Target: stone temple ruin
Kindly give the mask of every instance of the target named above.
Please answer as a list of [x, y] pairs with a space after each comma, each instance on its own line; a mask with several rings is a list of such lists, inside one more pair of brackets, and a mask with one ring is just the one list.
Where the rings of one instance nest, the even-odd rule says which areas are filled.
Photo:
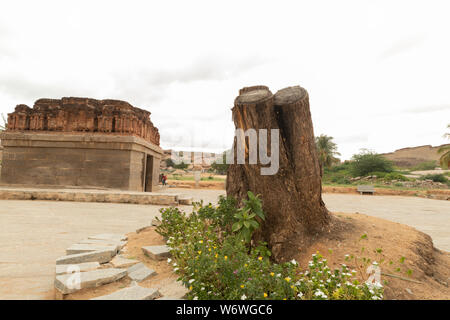
[[163, 151], [159, 146], [160, 138], [158, 130], [150, 120], [150, 112], [134, 107], [125, 101], [113, 100], [99, 100], [84, 98], [65, 97], [61, 99], [38, 99], [32, 108], [25, 105], [18, 105], [13, 113], [8, 114], [8, 129], [1, 134], [1, 142], [4, 147], [1, 176], [3, 184], [60, 186], [71, 187], [97, 187], [139, 191], [151, 191], [158, 184], [159, 166]]

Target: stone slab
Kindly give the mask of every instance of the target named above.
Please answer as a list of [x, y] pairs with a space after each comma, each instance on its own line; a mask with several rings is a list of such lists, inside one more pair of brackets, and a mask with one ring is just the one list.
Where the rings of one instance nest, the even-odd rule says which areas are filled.
[[186, 296], [189, 291], [180, 281], [176, 280], [165, 284], [159, 288], [160, 292], [165, 299], [162, 300], [182, 300], [186, 299]]
[[171, 249], [166, 245], [160, 245], [158, 246], [148, 246], [142, 247], [144, 254], [153, 259], [158, 260], [163, 260], [171, 256], [169, 250]]
[[97, 251], [110, 251], [112, 256], [114, 256], [119, 250], [119, 246], [117, 245], [102, 246], [93, 244], [75, 244], [66, 249], [66, 255], [78, 254], [83, 253]]
[[87, 263], [73, 264], [68, 264], [64, 265], [60, 264], [61, 265], [56, 265], [55, 271], [56, 275], [67, 274], [72, 273], [77, 271], [82, 272], [94, 270], [98, 269], [101, 265], [97, 262], [85, 262]]
[[105, 246], [112, 245], [117, 245], [121, 250], [127, 243], [127, 241], [106, 240], [94, 239], [85, 239], [78, 242], [80, 244], [92, 244]]
[[110, 250], [103, 251], [96, 251], [78, 254], [69, 255], [63, 256], [57, 259], [56, 262], [57, 265], [66, 264], [76, 264], [88, 262], [99, 262], [100, 264], [109, 262], [113, 257]]
[[91, 271], [56, 276], [55, 281], [55, 288], [63, 294], [67, 294], [71, 293], [87, 288], [94, 288], [109, 283], [116, 281], [126, 276], [127, 272], [125, 269], [110, 268], [108, 269], [102, 269]]
[[139, 263], [139, 261], [134, 259], [129, 259], [124, 257], [120, 255], [117, 255], [111, 260], [111, 264], [116, 268], [128, 268], [134, 265]]
[[141, 282], [147, 279], [152, 276], [156, 275], [155, 271], [146, 267], [143, 263], [139, 263], [132, 266], [127, 269], [128, 277], [132, 280], [137, 282]]
[[22, 183], [16, 187], [13, 185], [0, 187], [0, 200], [33, 200], [56, 201], [96, 202], [141, 204], [164, 205], [178, 205], [178, 195], [174, 194], [165, 194], [153, 192], [120, 191], [110, 190], [71, 189], [63, 189], [35, 188], [31, 185]]
[[137, 285], [122, 289], [111, 294], [106, 295], [97, 297], [90, 300], [153, 300], [162, 297], [160, 293], [157, 289], [151, 288], [144, 288], [140, 286]]
[[179, 197], [178, 200], [180, 205], [192, 205], [193, 198], [191, 197]]

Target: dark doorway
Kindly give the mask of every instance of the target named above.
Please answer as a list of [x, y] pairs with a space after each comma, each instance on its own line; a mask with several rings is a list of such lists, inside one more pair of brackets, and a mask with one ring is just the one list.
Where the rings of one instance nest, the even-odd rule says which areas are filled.
[[147, 192], [151, 192], [153, 188], [153, 156], [147, 154], [146, 157], [145, 176], [145, 186], [144, 191]]

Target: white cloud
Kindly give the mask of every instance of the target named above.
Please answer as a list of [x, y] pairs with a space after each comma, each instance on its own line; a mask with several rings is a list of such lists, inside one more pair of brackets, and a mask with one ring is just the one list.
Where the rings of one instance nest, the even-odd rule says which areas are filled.
[[17, 103], [31, 104], [40, 97], [82, 96], [122, 99], [152, 112], [152, 121], [160, 129], [162, 146], [215, 150], [229, 147], [233, 130], [230, 108], [240, 87], [258, 84], [268, 85], [274, 93], [283, 87], [300, 84], [309, 91], [315, 133], [334, 136], [344, 159], [364, 148], [384, 152], [407, 146], [445, 143], [442, 135], [450, 118], [450, 93], [448, 89], [450, 70], [448, 33], [450, 22], [447, 18], [449, 6], [446, 1], [354, 1], [228, 1], [224, 2], [206, 1], [15, 1], [3, 6], [0, 12], [0, 109], [2, 113], [11, 112]]

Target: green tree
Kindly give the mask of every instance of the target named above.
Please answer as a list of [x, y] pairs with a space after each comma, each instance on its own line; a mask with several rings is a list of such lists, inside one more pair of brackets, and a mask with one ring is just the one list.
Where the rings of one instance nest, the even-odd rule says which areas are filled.
[[217, 163], [217, 161], [214, 161], [211, 165], [211, 169], [215, 171], [214, 172], [221, 174], [226, 174], [229, 166], [230, 165], [226, 163], [226, 152], [224, 152], [222, 156], [222, 163]]
[[175, 165], [174, 161], [170, 158], [169, 158], [165, 160], [167, 168], [168, 167], [174, 167]]
[[0, 124], [0, 131], [3, 131], [7, 129], [7, 120], [3, 113], [1, 115], [3, 124]]
[[[440, 157], [440, 161], [441, 167], [445, 169], [449, 168], [450, 160], [450, 145], [447, 145], [443, 146], [438, 149], [438, 153], [442, 154]], [[445, 135], [444, 133], [444, 137], [450, 139], [450, 133], [446, 133]], [[450, 123], [448, 126], [447, 124], [447, 128], [450, 128]]]
[[370, 173], [377, 172], [393, 172], [393, 163], [381, 155], [369, 150], [363, 150], [360, 154], [353, 155], [350, 170], [353, 176], [364, 176]]
[[182, 161], [180, 162], [182, 163], [176, 164], [175, 163], [173, 167], [177, 169], [181, 169], [183, 170], [187, 168], [188, 166], [188, 164], [187, 164]]
[[337, 144], [332, 141], [333, 137], [322, 134], [314, 139], [315, 141], [317, 149], [319, 162], [321, 169], [321, 175], [323, 175], [324, 168], [330, 168], [333, 164], [341, 162], [336, 156], [341, 154], [337, 150]]

